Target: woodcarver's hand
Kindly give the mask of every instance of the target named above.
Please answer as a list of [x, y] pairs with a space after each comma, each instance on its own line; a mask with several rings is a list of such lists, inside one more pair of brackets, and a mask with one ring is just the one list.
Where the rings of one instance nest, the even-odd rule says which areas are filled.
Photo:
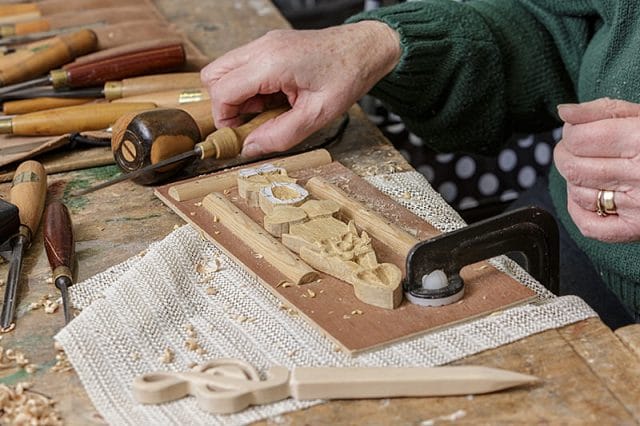
[[255, 41], [229, 52], [206, 66], [201, 73], [203, 84], [208, 88], [212, 101], [212, 111], [216, 127], [239, 126], [241, 114], [263, 111], [285, 97], [292, 109], [259, 127], [245, 141], [242, 156], [252, 156], [289, 149], [342, 114], [372, 88], [374, 84], [391, 71], [399, 61], [401, 50], [397, 33], [385, 24], [375, 21], [365, 21], [319, 30], [300, 31], [296, 30], [273, 30]]
[[[554, 151], [554, 159], [557, 169], [567, 181], [568, 210], [575, 223], [583, 234], [588, 237], [609, 242], [640, 241], [640, 104], [604, 98], [580, 104], [559, 105], [558, 111], [561, 118], [565, 122], [562, 139], [557, 145]], [[611, 214], [603, 217], [596, 214], [597, 207], [596, 202], [600, 190], [614, 191], [614, 198], [617, 214]]]

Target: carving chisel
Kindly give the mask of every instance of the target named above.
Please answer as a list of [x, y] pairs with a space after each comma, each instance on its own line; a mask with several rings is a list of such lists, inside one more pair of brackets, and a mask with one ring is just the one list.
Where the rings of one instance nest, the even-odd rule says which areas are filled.
[[68, 289], [73, 283], [73, 273], [75, 253], [75, 243], [71, 218], [67, 208], [61, 201], [54, 201], [47, 206], [45, 212], [43, 229], [45, 250], [52, 270], [53, 275], [54, 285], [61, 291], [64, 316], [66, 325], [70, 322], [71, 318], [69, 310]]
[[194, 158], [207, 159], [205, 158], [225, 159], [232, 158], [240, 154], [245, 139], [251, 132], [261, 125], [285, 112], [289, 108], [278, 108], [261, 113], [246, 123], [236, 128], [225, 128], [219, 129], [210, 134], [203, 142], [197, 143], [191, 151], [185, 152], [131, 172], [122, 175], [116, 178], [72, 194], [76, 196], [84, 195], [126, 180], [134, 179], [143, 175], [168, 166]]
[[92, 9], [111, 8], [125, 6], [129, 6], [132, 0], [42, 0], [44, 1], [7, 4], [0, 4], [0, 16], [7, 17], [29, 13], [35, 13], [41, 16], [51, 15], [63, 10], [73, 10], [80, 9], [85, 10]]
[[103, 98], [110, 100], [125, 98], [163, 91], [201, 88], [200, 74], [196, 72], [184, 72], [182, 73], [167, 73], [127, 78], [115, 81], [108, 81], [101, 87], [74, 89], [63, 88], [55, 89], [50, 86], [42, 86], [13, 91], [2, 96], [3, 100], [27, 99], [47, 97], [74, 98]]
[[108, 81], [171, 70], [183, 66], [186, 60], [185, 52], [181, 43], [170, 44], [170, 45], [130, 52], [125, 54], [108, 57], [92, 62], [70, 63], [61, 68], [50, 71], [47, 76], [0, 88], [0, 95], [31, 87], [50, 84], [55, 88], [76, 88], [89, 87], [103, 84]]
[[38, 162], [30, 160], [20, 164], [16, 170], [10, 192], [10, 201], [19, 208], [20, 226], [18, 234], [10, 241], [11, 249], [11, 257], [0, 321], [0, 331], [7, 332], [13, 329], [13, 322], [18, 289], [22, 267], [24, 253], [31, 243], [36, 232], [43, 212], [47, 186], [47, 177], [43, 166]]
[[95, 50], [97, 46], [97, 36], [92, 30], [84, 29], [73, 33], [62, 35], [51, 40], [44, 49], [34, 52], [21, 62], [0, 71], [0, 86], [5, 86], [35, 78], [74, 60], [75, 58], [89, 53]]
[[0, 117], [0, 134], [10, 134], [26, 136], [32, 136], [39, 135], [44, 136], [48, 135], [52, 136], [92, 130], [101, 130], [107, 128], [121, 116], [126, 113], [142, 111], [157, 108], [154, 103], [122, 103], [118, 104], [104, 103], [92, 103], [94, 104], [72, 106], [52, 109], [9, 117]]
[[148, 7], [132, 6], [133, 7], [115, 8], [105, 8], [90, 10], [81, 9], [72, 12], [66, 11], [48, 16], [20, 22], [6, 22], [9, 18], [4, 18], [0, 24], [0, 36], [5, 37], [17, 36], [59, 29], [64, 29], [70, 27], [89, 26], [97, 24], [112, 24], [135, 20], [156, 18]]

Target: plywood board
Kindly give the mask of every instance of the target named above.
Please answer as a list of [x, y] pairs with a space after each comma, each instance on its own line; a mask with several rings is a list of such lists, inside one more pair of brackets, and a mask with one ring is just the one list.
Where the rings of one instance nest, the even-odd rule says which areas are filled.
[[[382, 346], [467, 320], [531, 300], [536, 295], [531, 290], [484, 262], [467, 266], [461, 272], [466, 284], [464, 300], [452, 305], [437, 308], [414, 305], [405, 300], [396, 310], [384, 309], [365, 304], [355, 298], [351, 285], [321, 273], [321, 280], [299, 286], [279, 286], [284, 279], [283, 275], [235, 237], [220, 221], [216, 221], [201, 205], [202, 198], [181, 202], [176, 201], [168, 194], [171, 184], [156, 188], [155, 194], [186, 221], [202, 231], [206, 237], [218, 245], [282, 301], [283, 306], [307, 319], [313, 326], [318, 328], [347, 353], [355, 353]], [[312, 176], [320, 176], [337, 185], [353, 197], [422, 240], [427, 239], [440, 233], [434, 227], [400, 205], [339, 163], [334, 162], [326, 166], [289, 173], [303, 183]], [[405, 258], [392, 251], [381, 241], [374, 240], [374, 245], [380, 262], [392, 262], [405, 271]], [[241, 210], [261, 224], [263, 215], [259, 209], [248, 207], [237, 192], [237, 188], [228, 188], [225, 195]]]

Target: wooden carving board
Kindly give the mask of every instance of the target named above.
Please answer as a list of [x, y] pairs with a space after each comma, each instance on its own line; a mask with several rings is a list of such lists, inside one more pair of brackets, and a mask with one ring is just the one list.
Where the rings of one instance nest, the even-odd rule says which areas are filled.
[[[278, 286], [284, 279], [283, 275], [241, 242], [219, 222], [214, 222], [213, 218], [201, 205], [202, 198], [179, 202], [172, 198], [168, 192], [172, 185], [157, 187], [154, 194], [186, 221], [202, 231], [206, 236], [251, 273], [262, 284], [281, 300], [284, 306], [292, 308], [347, 352], [351, 354], [379, 347], [484, 315], [515, 305], [524, 303], [535, 297], [534, 292], [485, 262], [470, 265], [461, 270], [466, 286], [463, 300], [454, 304], [437, 308], [414, 305], [405, 300], [394, 310], [379, 308], [363, 303], [355, 297], [351, 285], [321, 273], [321, 280], [298, 286]], [[431, 225], [400, 205], [339, 163], [335, 162], [321, 167], [288, 173], [302, 184], [314, 176], [321, 176], [342, 189], [353, 197], [416, 236], [420, 240], [425, 240], [441, 233]], [[405, 258], [391, 251], [382, 241], [373, 240], [379, 262], [390, 262], [396, 264], [405, 273]], [[228, 189], [226, 196], [240, 209], [261, 225], [263, 214], [259, 208], [248, 207], [235, 188]]]

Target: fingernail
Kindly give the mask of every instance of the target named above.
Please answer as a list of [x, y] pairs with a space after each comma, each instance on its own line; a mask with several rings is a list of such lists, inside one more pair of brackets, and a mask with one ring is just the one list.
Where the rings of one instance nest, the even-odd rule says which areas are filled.
[[254, 142], [250, 142], [246, 144], [243, 147], [241, 154], [244, 157], [256, 157], [264, 153], [263, 152], [263, 151], [259, 144], [258, 144]]
[[558, 111], [562, 110], [560, 109], [566, 109], [564, 110], [575, 107], [578, 104], [572, 103], [567, 103], [565, 104], [558, 104], [557, 107]]

